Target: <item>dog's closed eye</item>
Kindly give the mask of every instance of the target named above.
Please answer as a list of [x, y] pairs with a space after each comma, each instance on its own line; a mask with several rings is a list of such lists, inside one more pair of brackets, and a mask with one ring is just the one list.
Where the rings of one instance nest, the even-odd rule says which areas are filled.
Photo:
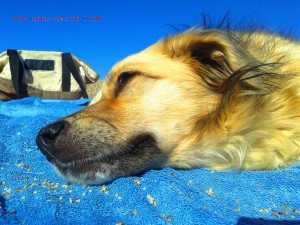
[[124, 72], [118, 77], [117, 84], [115, 90], [115, 97], [117, 97], [124, 88], [138, 73], [139, 72], [133, 71], [135, 72], [129, 71], [131, 72]]

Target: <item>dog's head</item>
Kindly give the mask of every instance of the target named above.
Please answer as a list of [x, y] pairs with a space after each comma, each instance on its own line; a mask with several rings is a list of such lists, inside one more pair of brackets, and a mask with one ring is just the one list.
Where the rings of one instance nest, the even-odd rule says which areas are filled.
[[83, 184], [100, 184], [122, 176], [126, 176], [138, 173], [148, 169], [154, 169], [169, 166], [183, 168], [206, 166], [200, 151], [193, 152], [193, 149], [204, 148], [209, 143], [224, 139], [228, 133], [221, 123], [224, 107], [224, 102], [228, 100], [229, 93], [242, 89], [255, 89], [259, 82], [254, 81], [248, 82], [241, 81], [239, 76], [231, 75], [245, 65], [249, 57], [230, 36], [220, 31], [206, 30], [202, 31], [189, 31], [163, 40], [137, 54], [128, 57], [114, 66], [104, 81], [102, 91], [95, 97], [90, 106], [79, 112], [63, 119], [42, 129], [37, 138], [37, 144], [46, 157], [68, 181]]

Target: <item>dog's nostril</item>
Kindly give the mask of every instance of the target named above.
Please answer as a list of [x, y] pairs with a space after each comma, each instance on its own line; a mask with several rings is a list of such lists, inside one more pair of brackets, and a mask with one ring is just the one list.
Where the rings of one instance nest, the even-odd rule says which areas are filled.
[[45, 144], [51, 144], [55, 141], [57, 137], [64, 128], [66, 123], [64, 121], [60, 121], [55, 123], [54, 123], [46, 127], [41, 130], [39, 135], [43, 140]]
[[53, 145], [55, 141], [61, 132], [62, 130], [66, 128], [67, 122], [63, 121], [58, 121], [58, 122], [48, 125], [48, 126], [41, 129], [37, 137], [36, 142], [41, 151], [48, 157], [53, 157]]

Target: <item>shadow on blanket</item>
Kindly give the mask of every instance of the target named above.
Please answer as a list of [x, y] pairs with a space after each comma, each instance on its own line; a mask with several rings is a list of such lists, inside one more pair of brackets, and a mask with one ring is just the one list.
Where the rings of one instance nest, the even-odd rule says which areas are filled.
[[69, 185], [55, 173], [35, 144], [35, 137], [40, 128], [62, 117], [75, 112], [83, 108], [87, 100], [67, 101], [44, 101], [34, 98], [28, 98], [22, 100], [0, 103], [0, 136], [0, 224], [152, 224], [156, 225], [161, 224], [264, 224], [272, 225], [283, 224], [300, 224], [300, 166], [295, 166], [279, 171], [251, 172], [216, 172], [205, 169], [200, 169], [185, 171], [168, 168], [159, 171], [151, 170], [139, 176], [122, 178], [118, 179], [107, 185], [89, 187]]

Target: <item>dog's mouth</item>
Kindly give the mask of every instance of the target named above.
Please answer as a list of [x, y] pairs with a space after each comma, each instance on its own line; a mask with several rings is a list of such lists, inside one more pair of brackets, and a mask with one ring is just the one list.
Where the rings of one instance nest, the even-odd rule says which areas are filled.
[[76, 152], [78, 148], [74, 148], [75, 150], [74, 155], [81, 156], [74, 159], [60, 158], [59, 155], [52, 154], [63, 151], [65, 152], [72, 151], [72, 146], [68, 146], [68, 149], [57, 149], [57, 144], [55, 141], [50, 145], [41, 137], [42, 129], [37, 138], [37, 144], [41, 151], [46, 157], [47, 159], [62, 176], [68, 181], [72, 183], [92, 185], [105, 183], [119, 177], [128, 176], [136, 174], [148, 169], [162, 168], [166, 158], [159, 149], [155, 140], [152, 136], [147, 134], [136, 137], [132, 139], [122, 146], [106, 146], [104, 152], [101, 148], [97, 149], [93, 149], [93, 154], [86, 156], [81, 153]]
[[[110, 147], [119, 150], [115, 150], [111, 151], [111, 154], [102, 154], [100, 149], [99, 154], [91, 157], [85, 157], [80, 159], [65, 161], [67, 160], [61, 160], [53, 155], [51, 152], [56, 152], [52, 150], [50, 151], [43, 141], [40, 139], [37, 140], [37, 144], [41, 151], [46, 157], [49, 162], [61, 168], [91, 164], [96, 163], [104, 163], [111, 164], [118, 160], [122, 158], [130, 158], [131, 156], [139, 154], [139, 150], [143, 148], [149, 148], [155, 146], [155, 140], [149, 135], [142, 135], [135, 138], [127, 144], [121, 147], [116, 146]], [[51, 144], [51, 148], [55, 148], [55, 146]]]

